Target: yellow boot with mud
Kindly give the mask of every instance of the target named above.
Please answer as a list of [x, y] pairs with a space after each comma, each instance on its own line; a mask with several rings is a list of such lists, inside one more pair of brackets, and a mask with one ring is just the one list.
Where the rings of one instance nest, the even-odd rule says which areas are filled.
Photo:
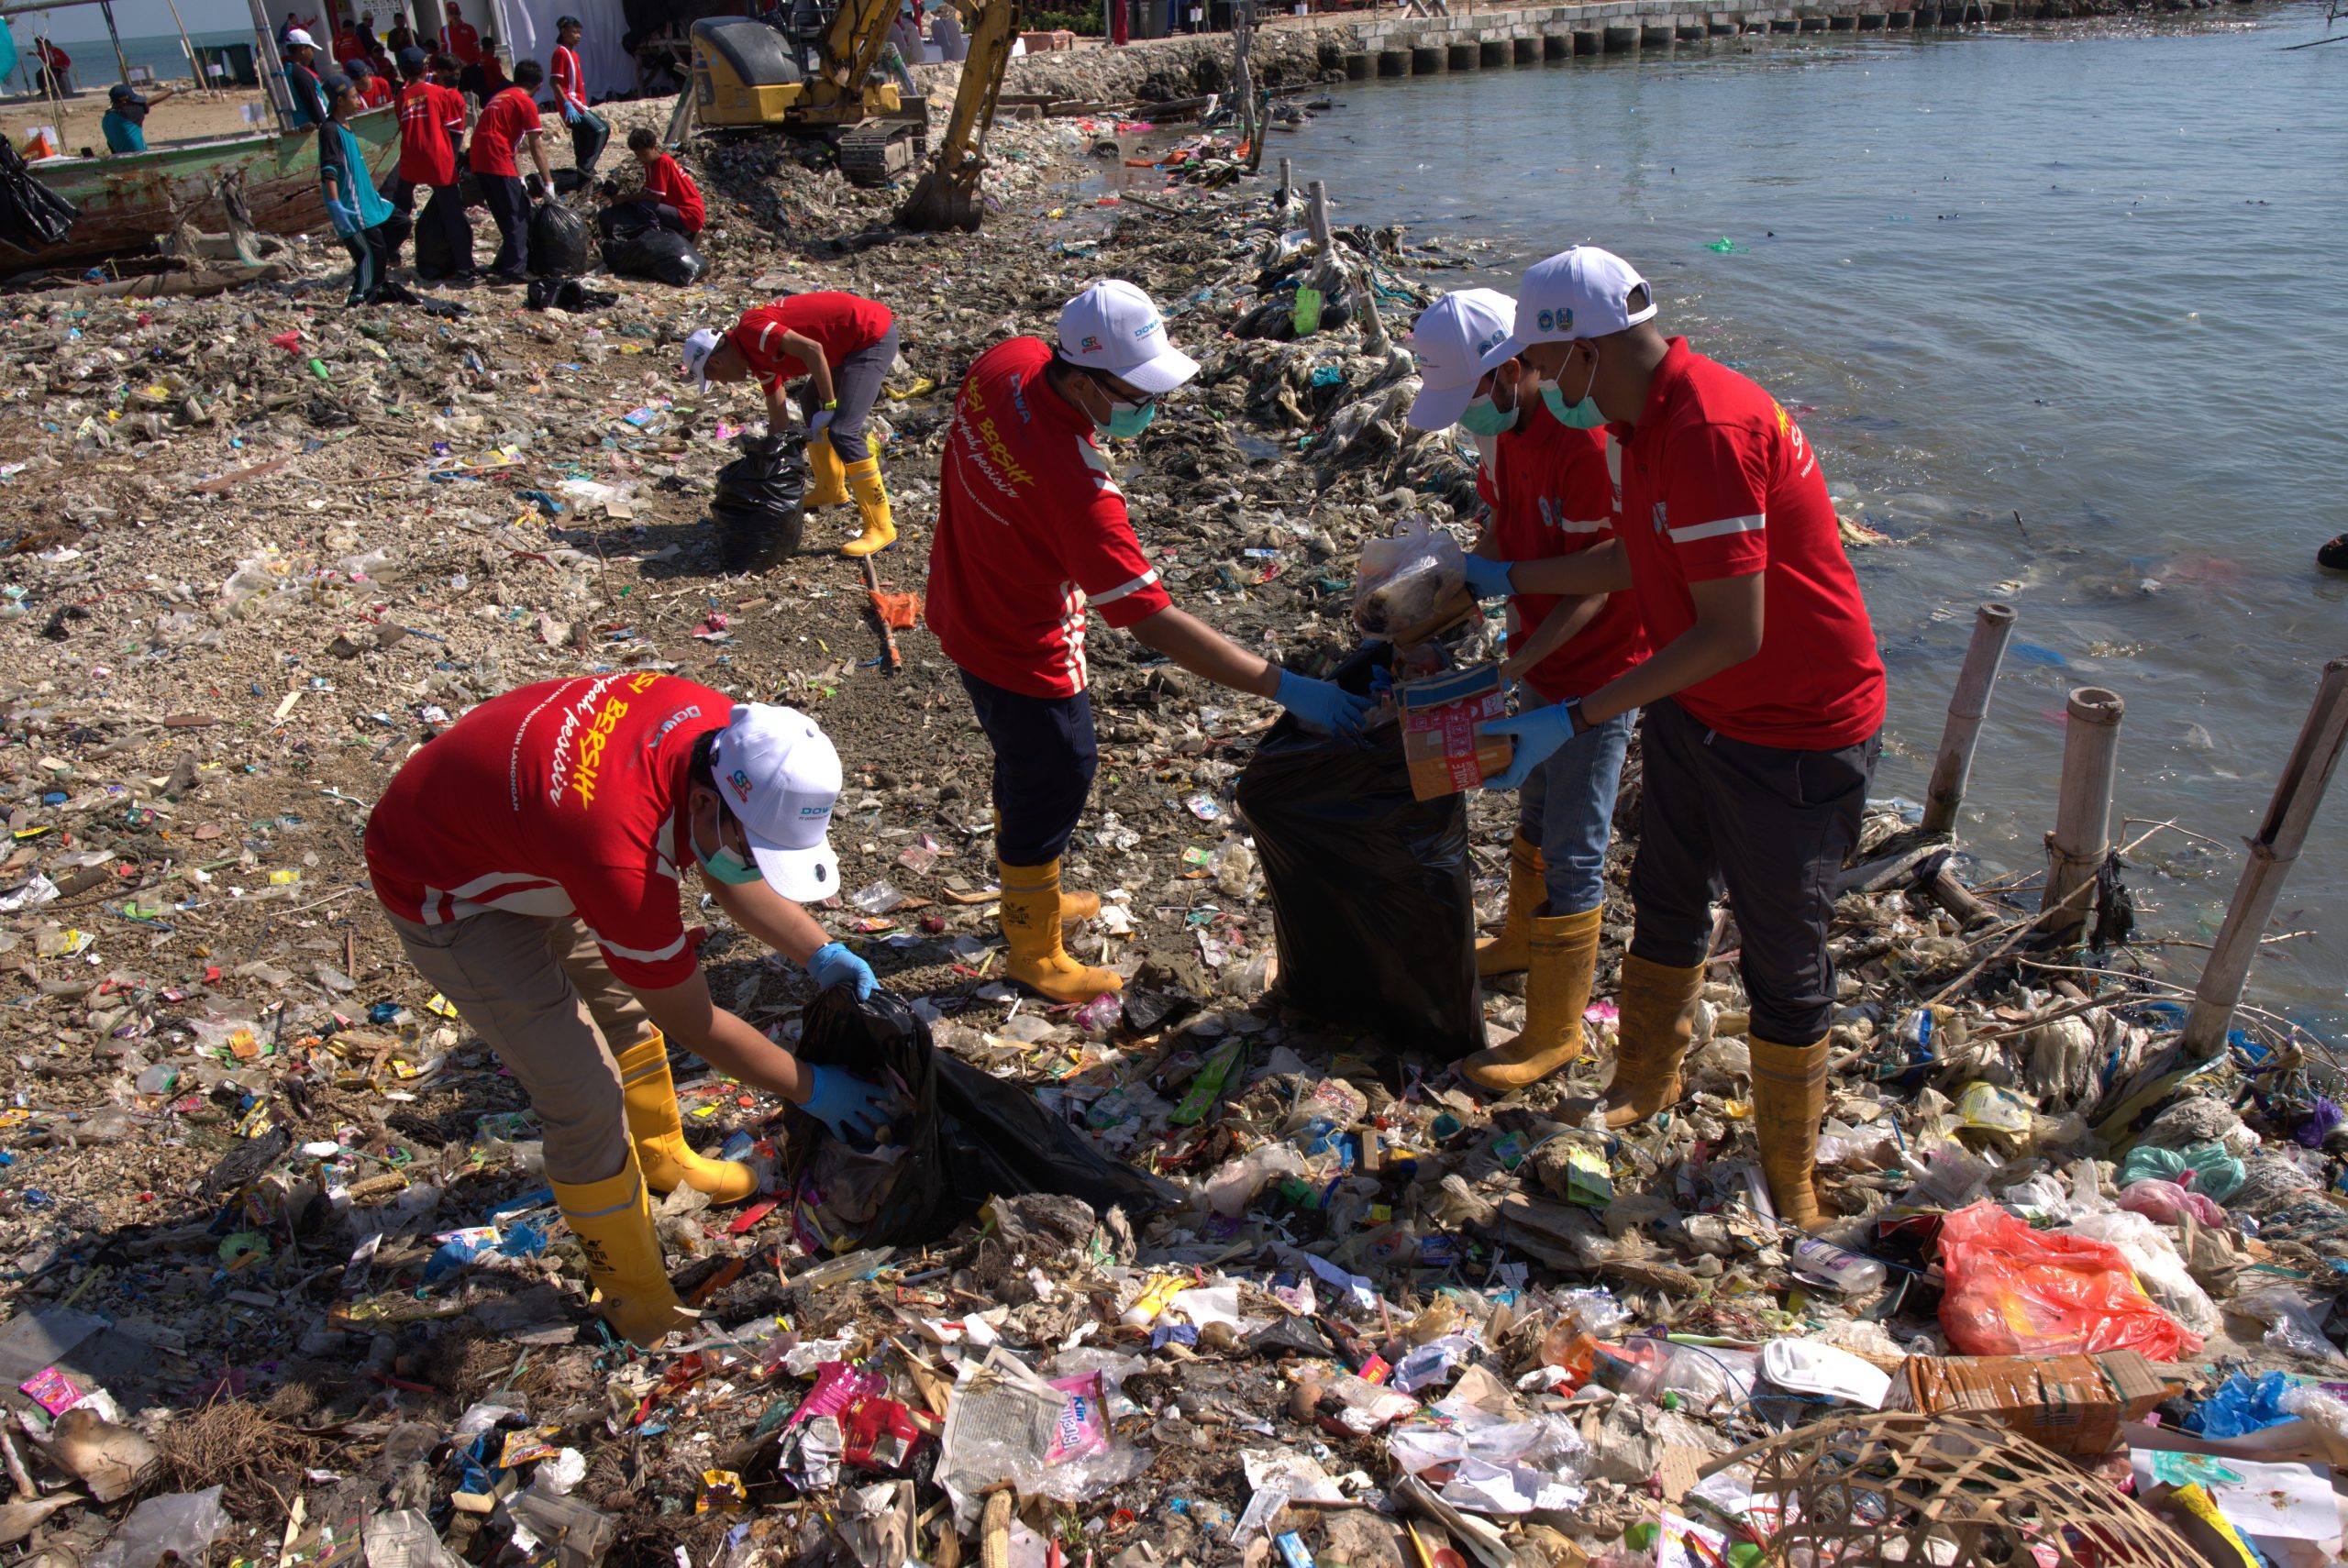
[[1781, 1220], [1805, 1231], [1815, 1231], [1830, 1218], [1822, 1209], [1816, 1187], [1816, 1155], [1826, 1104], [1828, 1044], [1824, 1038], [1808, 1045], [1783, 1045], [1749, 1034], [1754, 1108], [1761, 1163], [1773, 1203]]
[[1102, 900], [1098, 891], [1075, 891], [1063, 889], [1059, 896], [1059, 919], [1064, 929], [1098, 917], [1102, 907]]
[[863, 527], [860, 536], [842, 547], [842, 554], [851, 558], [870, 555], [892, 544], [896, 538], [889, 500], [877, 457], [868, 457], [846, 469], [846, 480], [858, 507]]
[[1620, 1129], [1644, 1121], [1676, 1104], [1680, 1097], [1680, 1069], [1692, 1041], [1692, 1007], [1701, 989], [1704, 967], [1672, 968], [1626, 954], [1623, 966], [1618, 999], [1620, 1013], [1616, 1061], [1601, 1101], [1569, 1101], [1561, 1113], [1565, 1120], [1580, 1121], [1602, 1103], [1608, 1129]]
[[1461, 1075], [1484, 1089], [1505, 1094], [1529, 1086], [1578, 1060], [1585, 1049], [1583, 1018], [1593, 987], [1602, 906], [1571, 915], [1530, 919], [1529, 961], [1524, 1028], [1504, 1044], [1475, 1054], [1460, 1066]]
[[716, 1203], [736, 1203], [757, 1191], [757, 1178], [749, 1167], [738, 1162], [711, 1159], [697, 1153], [685, 1142], [663, 1034], [659, 1030], [618, 1055], [627, 1127], [646, 1184], [653, 1190], [664, 1194], [682, 1186], [705, 1193]]
[[1530, 934], [1533, 914], [1545, 900], [1545, 864], [1539, 848], [1520, 835], [1513, 839], [1510, 852], [1507, 900], [1501, 931], [1492, 937], [1479, 939], [1477, 947], [1477, 969], [1479, 978], [1489, 978], [1526, 970], [1530, 961]]
[[1010, 950], [1007, 975], [1053, 1001], [1080, 1003], [1122, 988], [1122, 978], [1112, 970], [1085, 966], [1068, 955], [1062, 943], [1062, 906], [1059, 887], [1060, 862], [1056, 859], [1041, 866], [1023, 867], [999, 863], [1002, 923]]
[[680, 1310], [681, 1304], [667, 1275], [653, 1223], [643, 1174], [631, 1146], [623, 1169], [612, 1177], [586, 1184], [551, 1183], [560, 1213], [581, 1245], [591, 1280], [600, 1296], [596, 1308], [617, 1334], [646, 1348], [692, 1320]]
[[813, 482], [803, 502], [803, 507], [812, 508], [842, 504], [849, 500], [845, 462], [825, 434], [819, 433], [806, 444], [805, 452]]

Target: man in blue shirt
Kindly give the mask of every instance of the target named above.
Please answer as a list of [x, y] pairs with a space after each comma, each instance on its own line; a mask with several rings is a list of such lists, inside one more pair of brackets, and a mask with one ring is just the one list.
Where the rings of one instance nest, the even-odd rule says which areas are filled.
[[301, 28], [289, 29], [286, 40], [284, 74], [290, 88], [293, 118], [296, 127], [321, 127], [330, 118], [330, 103], [323, 92], [316, 68], [316, 49], [310, 35]]
[[127, 83], [116, 83], [109, 91], [110, 107], [101, 119], [102, 131], [110, 152], [116, 154], [142, 153], [148, 149], [142, 125], [152, 105], [174, 94], [180, 89], [170, 86], [160, 88], [151, 98], [142, 95]]

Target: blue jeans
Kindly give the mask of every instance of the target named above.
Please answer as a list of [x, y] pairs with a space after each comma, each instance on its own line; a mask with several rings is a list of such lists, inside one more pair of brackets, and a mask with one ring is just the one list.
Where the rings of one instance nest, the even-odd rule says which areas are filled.
[[1620, 777], [1638, 712], [1634, 710], [1599, 724], [1569, 741], [1531, 772], [1520, 789], [1519, 834], [1541, 849], [1546, 869], [1547, 916], [1572, 915], [1600, 906], [1604, 899], [1603, 871]]

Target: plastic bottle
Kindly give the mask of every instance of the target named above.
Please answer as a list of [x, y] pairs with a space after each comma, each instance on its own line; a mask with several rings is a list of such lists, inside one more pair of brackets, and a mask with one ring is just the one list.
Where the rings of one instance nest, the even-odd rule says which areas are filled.
[[1165, 1309], [1174, 1295], [1185, 1287], [1187, 1282], [1178, 1275], [1159, 1275], [1149, 1278], [1143, 1293], [1121, 1316], [1121, 1322], [1128, 1326], [1146, 1327], [1152, 1323]]
[[1847, 1294], [1861, 1294], [1882, 1287], [1888, 1277], [1887, 1266], [1879, 1261], [1858, 1254], [1819, 1238], [1809, 1237], [1795, 1244], [1789, 1268], [1799, 1278]]
[[883, 1247], [859, 1251], [814, 1266], [787, 1281], [788, 1287], [813, 1291], [872, 1274], [893, 1256], [894, 1247]]

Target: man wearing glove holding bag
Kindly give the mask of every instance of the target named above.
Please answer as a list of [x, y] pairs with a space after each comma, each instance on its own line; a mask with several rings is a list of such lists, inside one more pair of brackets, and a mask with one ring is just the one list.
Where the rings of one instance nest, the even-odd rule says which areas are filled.
[[1754, 1104], [1764, 1169], [1780, 1217], [1806, 1229], [1822, 1222], [1813, 1168], [1826, 1084], [1826, 1038], [1836, 987], [1826, 941], [1840, 867], [1855, 842], [1885, 709], [1885, 674], [1816, 455], [1789, 414], [1756, 384], [1660, 333], [1648, 283], [1616, 255], [1582, 246], [1530, 268], [1519, 290], [1514, 332], [1483, 358], [1488, 369], [1513, 359], [1561, 421], [1604, 422], [1621, 441], [1617, 540], [1569, 557], [1469, 566], [1478, 594], [1632, 591], [1655, 653], [1626, 674], [1573, 700], [1485, 726], [1517, 738], [1516, 759], [1493, 787], [1511, 787], [1570, 738], [1636, 707], [1645, 709], [1641, 839], [1630, 887], [1637, 925], [1623, 971], [1619, 1053], [1603, 1103], [1609, 1126], [1624, 1127], [1676, 1104], [1708, 951], [1711, 900], [1724, 883], [1737, 917], [1751, 1023]]
[[477, 707], [402, 767], [371, 816], [364, 844], [372, 883], [410, 959], [525, 1087], [542, 1122], [546, 1170], [563, 1216], [584, 1246], [604, 1314], [622, 1335], [648, 1345], [678, 1323], [647, 1194], [689, 1185], [724, 1202], [748, 1197], [756, 1181], [744, 1165], [704, 1158], [686, 1146], [667, 1061], [669, 1039], [751, 1087], [782, 1096], [842, 1134], [868, 1133], [888, 1117], [883, 1091], [840, 1071], [808, 1066], [714, 1001], [678, 905], [685, 867], [698, 865], [704, 888], [737, 926], [807, 968], [819, 986], [850, 985], [862, 999], [876, 984], [869, 966], [828, 937], [801, 905], [837, 892], [837, 863], [825, 836], [842, 774], [836, 750], [814, 722], [789, 708], [745, 704], [677, 677], [641, 674], [584, 677], [523, 687]]
[[[1604, 867], [1619, 781], [1636, 712], [1632, 709], [1586, 729], [1522, 776], [1504, 922], [1500, 935], [1479, 944], [1476, 966], [1481, 978], [1528, 971], [1524, 1027], [1516, 1036], [1460, 1063], [1461, 1075], [1489, 1091], [1522, 1089], [1579, 1058], [1586, 1045], [1582, 1020], [1591, 994], [1605, 896]], [[1410, 340], [1423, 381], [1407, 419], [1417, 429], [1467, 428], [1482, 453], [1478, 489], [1491, 513], [1470, 571], [1490, 572], [1483, 560], [1570, 556], [1600, 547], [1615, 536], [1606, 435], [1555, 417], [1512, 359], [1487, 369], [1481, 358], [1514, 330], [1515, 302], [1494, 290], [1468, 289], [1449, 293], [1420, 315]], [[1627, 592], [1571, 596], [1512, 594], [1508, 657], [1501, 670], [1527, 709], [1599, 688], [1631, 669], [1646, 653], [1636, 609]]]
[[1098, 895], [1061, 891], [1060, 857], [1086, 802], [1098, 762], [1084, 653], [1088, 606], [1182, 668], [1224, 686], [1273, 700], [1320, 728], [1357, 734], [1368, 704], [1325, 681], [1301, 678], [1239, 647], [1173, 605], [1138, 542], [1097, 437], [1137, 437], [1155, 417], [1159, 401], [1195, 375], [1198, 362], [1173, 348], [1153, 302], [1132, 282], [1095, 282], [1063, 307], [1054, 345], [1034, 337], [1013, 337], [982, 353], [965, 376], [947, 437], [927, 587], [927, 621], [957, 667], [994, 752], [992, 789], [1009, 977], [1055, 1001], [1081, 1002], [1123, 987], [1114, 971], [1080, 965], [1064, 951], [1061, 925], [1098, 912]]

